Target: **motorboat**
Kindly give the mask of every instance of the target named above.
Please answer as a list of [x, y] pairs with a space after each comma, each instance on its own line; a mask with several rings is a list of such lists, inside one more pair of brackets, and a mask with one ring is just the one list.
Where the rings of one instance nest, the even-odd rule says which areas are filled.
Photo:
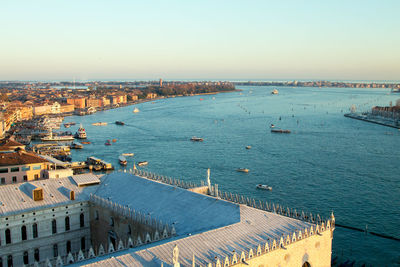
[[87, 137], [86, 131], [85, 130], [82, 125], [81, 123], [80, 126], [78, 130], [75, 134], [75, 138], [80, 139], [86, 139]]
[[64, 123], [64, 127], [67, 128], [68, 128], [76, 124], [75, 122], [70, 122], [68, 123]]
[[125, 125], [125, 123], [121, 121], [116, 121], [115, 124], [118, 125]]
[[251, 146], [249, 145], [245, 147], [247, 148], [245, 149], [251, 149]]
[[271, 132], [274, 133], [291, 133], [291, 131], [290, 130], [278, 129], [271, 129]]
[[77, 142], [73, 142], [70, 146], [71, 149], [82, 149], [83, 147], [83, 145], [81, 143]]
[[111, 144], [111, 140], [107, 140], [105, 144], [105, 145], [110, 146]]
[[120, 156], [119, 157], [119, 164], [125, 166], [127, 165], [127, 161], [125, 157], [122, 155]]
[[136, 107], [135, 107], [133, 111], [133, 113], [137, 113], [141, 111]]
[[275, 126], [276, 125], [272, 124], [271, 123], [270, 128], [274, 128]]
[[141, 161], [143, 162], [138, 162], [138, 166], [143, 166], [148, 165], [148, 162], [146, 161]]
[[89, 141], [82, 141], [81, 144], [91, 144], [91, 142]]
[[249, 171], [249, 169], [245, 168], [239, 168], [235, 171], [240, 172], [248, 173]]
[[279, 93], [280, 92], [276, 89], [275, 89], [271, 91], [271, 94], [275, 94], [274, 95]]
[[259, 189], [267, 190], [271, 191], [272, 189], [272, 187], [267, 185], [258, 184], [257, 186], [256, 184], [256, 188]]
[[134, 156], [134, 153], [122, 153], [123, 156]]
[[95, 122], [97, 123], [92, 123], [93, 126], [105, 126], [109, 123], [105, 122]]
[[198, 137], [194, 136], [189, 140], [196, 142], [202, 142], [203, 140], [203, 138]]

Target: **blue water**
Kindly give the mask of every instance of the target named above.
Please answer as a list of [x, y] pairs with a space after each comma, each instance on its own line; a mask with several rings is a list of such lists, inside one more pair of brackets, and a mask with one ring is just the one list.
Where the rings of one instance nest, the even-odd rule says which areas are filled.
[[[74, 161], [85, 160], [87, 156], [95, 156], [109, 161], [118, 169], [118, 155], [125, 152], [135, 153], [134, 158], [128, 158], [128, 168], [132, 168], [133, 161], [148, 161], [147, 170], [185, 180], [198, 181], [205, 179], [207, 168], [211, 168], [211, 181], [220, 185], [220, 189], [238, 193], [313, 213], [319, 213], [326, 218], [334, 211], [337, 223], [362, 228], [368, 226], [368, 230], [400, 238], [400, 167], [399, 130], [343, 117], [353, 103], [361, 110], [366, 110], [375, 105], [386, 105], [400, 97], [381, 89], [322, 88], [301, 88], [277, 87], [280, 95], [270, 95], [271, 87], [238, 87], [244, 91], [214, 95], [172, 98], [139, 104], [140, 113], [132, 114], [133, 106], [120, 108], [82, 117], [67, 117], [65, 121], [73, 121], [83, 124], [92, 143], [79, 151], [73, 151], [72, 157]], [[347, 230], [337, 227], [334, 234], [333, 253], [339, 257], [382, 266], [400, 263], [400, 242], [384, 239]], [[271, 123], [284, 129], [290, 129], [292, 134], [272, 134], [269, 127]], [[255, 185], [261, 183], [273, 186], [272, 192], [256, 190]], [[193, 136], [204, 137], [204, 142], [195, 143], [188, 140]], [[111, 146], [104, 146], [105, 140], [114, 138], [118, 141]], [[109, 122], [109, 126], [94, 126], [90, 124], [101, 121]], [[248, 174], [236, 172], [239, 167], [251, 169]], [[126, 125], [120, 126], [113, 124], [117, 120], [125, 121]], [[253, 149], [245, 150], [246, 145], [251, 145]]]

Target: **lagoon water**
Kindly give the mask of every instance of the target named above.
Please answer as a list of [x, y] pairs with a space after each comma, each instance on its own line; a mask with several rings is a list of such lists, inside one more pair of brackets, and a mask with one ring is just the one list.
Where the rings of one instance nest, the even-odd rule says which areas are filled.
[[[110, 162], [118, 169], [118, 155], [125, 152], [136, 153], [133, 158], [128, 157], [128, 168], [132, 168], [134, 161], [149, 161], [144, 169], [164, 175], [196, 182], [205, 179], [207, 168], [211, 168], [211, 181], [220, 185], [220, 189], [318, 214], [326, 218], [334, 211], [337, 223], [359, 228], [400, 238], [400, 151], [399, 147], [400, 131], [386, 127], [343, 117], [353, 103], [358, 109], [367, 110], [374, 105], [387, 105], [400, 97], [381, 89], [332, 88], [303, 88], [277, 87], [279, 95], [270, 95], [272, 87], [256, 87], [244, 86], [238, 88], [244, 91], [213, 95], [171, 98], [138, 104], [139, 113], [133, 113], [133, 105], [82, 117], [67, 117], [64, 122], [75, 121], [77, 126], [68, 130], [74, 131], [82, 122], [92, 143], [83, 149], [72, 152], [73, 161], [84, 160], [89, 156], [95, 156]], [[342, 259], [349, 259], [381, 266], [389, 266], [400, 264], [400, 242], [377, 237], [336, 227], [333, 243], [333, 254]], [[292, 134], [274, 134], [270, 132], [270, 123], [278, 127], [291, 130]], [[273, 187], [272, 191], [256, 190], [256, 184], [267, 184]], [[205, 142], [192, 142], [188, 140], [193, 136], [203, 137]], [[114, 138], [118, 141], [110, 146], [104, 146], [105, 140]], [[94, 126], [90, 124], [101, 121], [110, 123], [106, 126]], [[235, 172], [239, 167], [249, 169], [250, 173]], [[126, 122], [125, 126], [114, 125], [115, 120]], [[244, 149], [248, 145], [253, 147], [248, 150]]]

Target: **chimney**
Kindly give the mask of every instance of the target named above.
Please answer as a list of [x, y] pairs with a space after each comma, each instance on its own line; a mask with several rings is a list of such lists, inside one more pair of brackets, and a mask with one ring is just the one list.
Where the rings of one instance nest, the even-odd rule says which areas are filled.
[[34, 189], [33, 188], [32, 194], [33, 192], [33, 200], [35, 201], [39, 201], [44, 199], [43, 190], [42, 188], [38, 187]]

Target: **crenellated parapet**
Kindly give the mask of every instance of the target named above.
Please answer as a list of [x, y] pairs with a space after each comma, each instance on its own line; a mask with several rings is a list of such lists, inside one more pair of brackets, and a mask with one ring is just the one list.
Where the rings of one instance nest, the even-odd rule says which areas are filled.
[[196, 188], [194, 187], [199, 187], [200, 185], [187, 181], [166, 176], [157, 174], [135, 168], [129, 172], [137, 176], [149, 179], [167, 184], [185, 189]]

